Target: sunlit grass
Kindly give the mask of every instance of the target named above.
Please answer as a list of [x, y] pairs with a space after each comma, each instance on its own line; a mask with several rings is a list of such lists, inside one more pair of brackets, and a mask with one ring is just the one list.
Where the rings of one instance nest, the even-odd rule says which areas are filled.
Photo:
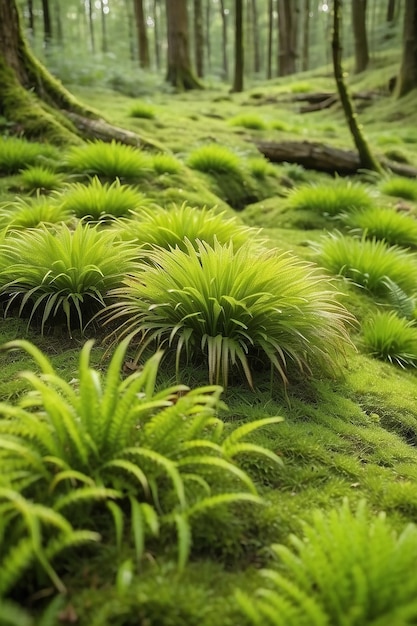
[[26, 191], [31, 192], [38, 190], [42, 192], [49, 191], [62, 187], [64, 179], [62, 175], [44, 166], [33, 166], [21, 172], [21, 179], [23, 187]]
[[387, 195], [403, 198], [407, 200], [417, 201], [417, 181], [413, 179], [396, 176], [385, 179], [381, 182], [379, 187], [381, 192]]
[[267, 125], [263, 118], [258, 115], [254, 113], [244, 113], [246, 114], [241, 114], [234, 117], [229, 120], [229, 124], [232, 126], [244, 128], [252, 130], [265, 130], [267, 127]]
[[392, 208], [374, 206], [364, 210], [351, 213], [344, 216], [345, 223], [354, 230], [364, 234], [368, 238], [374, 238], [379, 240], [383, 240], [392, 245], [397, 245], [407, 247], [417, 247], [417, 222], [414, 217], [397, 211]]
[[0, 173], [9, 174], [13, 174], [17, 173], [21, 170], [33, 165], [42, 163], [42, 159], [58, 159], [58, 153], [56, 148], [47, 144], [36, 142], [29, 142], [24, 139], [15, 137], [0, 137]]
[[239, 175], [241, 172], [241, 161], [238, 155], [226, 147], [215, 143], [211, 143], [197, 148], [190, 153], [187, 160], [187, 165], [193, 169], [207, 173], [213, 173]]
[[148, 119], [153, 119], [156, 117], [155, 110], [153, 106], [145, 102], [137, 101], [130, 107], [129, 112], [129, 117]]
[[356, 209], [363, 209], [373, 206], [374, 201], [370, 193], [367, 188], [359, 183], [343, 179], [337, 179], [336, 181], [325, 183], [319, 183], [302, 186], [295, 189], [289, 193], [287, 201], [287, 206], [294, 210], [310, 210], [317, 213], [332, 216], [351, 212]]
[[378, 359], [385, 360], [402, 367], [417, 365], [417, 327], [413, 321], [400, 317], [393, 311], [382, 311], [365, 320], [362, 332], [362, 341], [365, 348], [371, 355]]

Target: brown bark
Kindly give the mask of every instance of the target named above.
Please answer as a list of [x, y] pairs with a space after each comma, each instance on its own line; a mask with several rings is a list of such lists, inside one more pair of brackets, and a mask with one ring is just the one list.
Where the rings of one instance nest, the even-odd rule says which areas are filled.
[[222, 23], [222, 48], [223, 70], [223, 76], [224, 80], [227, 80], [229, 75], [228, 58], [227, 50], [228, 46], [228, 37], [227, 16], [226, 11], [225, 4], [224, 0], [220, 0], [220, 8]]
[[390, 23], [394, 21], [395, 13], [395, 9], [396, 1], [394, 0], [388, 0], [387, 11], [386, 17], [386, 21]]
[[279, 76], [284, 76], [296, 73], [297, 41], [298, 17], [299, 11], [298, 0], [278, 0], [278, 27], [279, 31], [278, 46], [278, 70]]
[[355, 60], [355, 64], [354, 73], [359, 73], [365, 70], [369, 62], [369, 54], [367, 34], [366, 23], [366, 18], [367, 0], [352, 0], [352, 23], [354, 38]]
[[194, 89], [201, 89], [202, 86], [192, 70], [189, 51], [189, 36], [188, 23], [187, 4], [186, 0], [166, 0], [167, 29], [168, 33], [168, 66], [166, 78], [167, 82], [180, 91]]
[[274, 20], [274, 0], [268, 0], [268, 33], [267, 56], [267, 79], [272, 79], [272, 66], [273, 44]]
[[204, 40], [203, 19], [202, 0], [194, 0], [194, 42], [195, 60], [197, 76], [201, 79], [204, 75]]
[[52, 27], [50, 13], [49, 4], [49, 0], [42, 0], [43, 23], [44, 27], [44, 42], [45, 46], [48, 46], [52, 38]]
[[143, 68], [149, 68], [150, 64], [149, 50], [145, 17], [144, 13], [143, 0], [134, 0], [134, 9], [136, 26], [137, 34], [139, 65]]
[[310, 0], [304, 0], [303, 30], [302, 53], [302, 62], [301, 67], [302, 71], [307, 71], [309, 68], [309, 63], [310, 31]]
[[[258, 149], [266, 158], [272, 162], [277, 163], [287, 162], [292, 163], [297, 163], [308, 169], [312, 169], [329, 173], [337, 173], [343, 175], [356, 174], [361, 167], [361, 163], [357, 151], [344, 150], [316, 142], [302, 141], [304, 142], [290, 141], [276, 142], [260, 141], [255, 144]], [[413, 178], [417, 176], [417, 169], [408, 165], [382, 159], [380, 163], [385, 168], [389, 169], [394, 173], [406, 177]]]
[[106, 17], [105, 6], [104, 6], [102, 1], [101, 0], [100, 5], [101, 22], [102, 34], [102, 52], [107, 54], [108, 50], [107, 29]]
[[243, 37], [243, 0], [235, 0], [235, 57], [234, 78], [232, 92], [243, 92], [244, 72], [244, 60]]
[[405, 9], [403, 35], [403, 48], [401, 64], [396, 86], [396, 97], [402, 97], [417, 87], [417, 4], [415, 0], [406, 0], [405, 5]]
[[255, 74], [259, 74], [261, 70], [260, 38], [258, 19], [258, 8], [256, 0], [251, 0], [249, 16], [251, 21], [252, 26], [253, 48], [254, 55], [253, 59], [254, 65], [254, 70]]

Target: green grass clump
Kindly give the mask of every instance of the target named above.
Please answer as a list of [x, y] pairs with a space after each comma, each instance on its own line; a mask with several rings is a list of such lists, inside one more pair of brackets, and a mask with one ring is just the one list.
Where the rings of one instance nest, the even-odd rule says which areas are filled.
[[291, 361], [301, 370], [313, 361], [332, 368], [349, 341], [345, 325], [351, 318], [344, 307], [339, 304], [328, 280], [310, 265], [295, 258], [289, 254], [255, 250], [249, 245], [234, 251], [233, 244], [223, 245], [216, 242], [213, 247], [204, 242], [187, 243], [187, 250], [176, 249], [170, 251], [158, 249], [149, 254], [151, 264], [143, 264], [134, 275], [125, 279], [124, 286], [111, 292], [117, 302], [108, 307], [106, 314], [107, 321], [118, 322], [120, 327], [114, 332], [121, 337], [132, 332], [141, 338], [139, 354], [151, 343], [175, 349], [178, 369], [181, 355], [195, 362], [206, 363], [209, 381], [228, 383], [230, 369], [239, 366], [248, 382], [252, 386], [251, 366], [260, 361], [277, 370], [283, 381], [287, 380], [287, 362]]
[[306, 185], [293, 190], [288, 196], [288, 207], [295, 210], [310, 210], [317, 213], [332, 216], [351, 212], [356, 209], [364, 209], [373, 206], [373, 200], [367, 188], [359, 183], [354, 182], [343, 179], [337, 179], [336, 181], [325, 183]]
[[417, 366], [417, 328], [414, 322], [398, 316], [394, 311], [382, 311], [365, 320], [363, 328], [362, 338], [365, 348], [372, 356], [402, 366]]
[[113, 532], [116, 554], [121, 555], [129, 534], [137, 563], [141, 560], [150, 537], [158, 537], [161, 525], [178, 529], [178, 566], [183, 569], [191, 548], [191, 529], [194, 518], [217, 507], [240, 501], [261, 503], [253, 482], [233, 458], [240, 453], [264, 456], [271, 462], [281, 465], [282, 461], [271, 451], [246, 441], [249, 435], [260, 428], [281, 422], [281, 417], [268, 417], [227, 431], [216, 413], [223, 407], [220, 387], [213, 386], [190, 389], [182, 384], [160, 388], [156, 383], [161, 353], [154, 354], [139, 370], [121, 380], [121, 374], [129, 342], [129, 337], [116, 348], [105, 373], [91, 367], [90, 360], [93, 341], [86, 342], [80, 352], [76, 384], [61, 377], [45, 354], [28, 341], [14, 341], [5, 345], [6, 350], [24, 349], [34, 360], [41, 373], [27, 371], [21, 374], [29, 388], [16, 404], [1, 402], [0, 435], [0, 457], [3, 479], [35, 501], [50, 507], [76, 525], [84, 527], [97, 524], [97, 519], [107, 518], [107, 532]]
[[167, 210], [157, 207], [151, 210], [143, 211], [133, 220], [124, 221], [120, 223], [119, 230], [122, 239], [132, 241], [143, 249], [150, 249], [155, 246], [168, 249], [178, 247], [185, 252], [190, 244], [198, 248], [198, 241], [204, 241], [213, 246], [216, 241], [222, 244], [232, 243], [235, 250], [249, 243], [260, 245], [261, 241], [258, 236], [259, 232], [242, 224], [234, 217], [228, 218], [223, 214], [207, 208], [200, 209], [184, 204], [180, 206], [174, 206]]
[[62, 195], [61, 206], [63, 209], [79, 218], [87, 217], [93, 220], [100, 220], [125, 216], [147, 203], [145, 196], [136, 189], [128, 185], [121, 185], [119, 178], [111, 183], [102, 183], [98, 177], [94, 177], [88, 184], [76, 183], [68, 186], [67, 191]]
[[233, 126], [238, 127], [254, 130], [264, 130], [267, 128], [267, 124], [265, 122], [261, 117], [256, 114], [252, 113], [248, 113], [244, 114], [238, 115], [230, 119], [229, 124]]
[[353, 229], [362, 233], [368, 238], [372, 238], [385, 241], [389, 244], [407, 247], [417, 247], [417, 221], [412, 217], [406, 214], [399, 212], [392, 208], [374, 206], [367, 209], [354, 212], [343, 216], [346, 224]]
[[22, 197], [12, 202], [7, 202], [0, 205], [0, 223], [13, 228], [34, 228], [42, 224], [57, 224], [62, 222], [66, 223], [70, 222], [72, 216], [70, 212], [60, 205], [55, 197], [39, 195], [31, 198]]
[[413, 201], [417, 201], [417, 180], [397, 176], [393, 176], [382, 181], [379, 187], [380, 191], [386, 195], [398, 197]]
[[241, 161], [237, 154], [226, 147], [215, 143], [211, 143], [197, 148], [190, 153], [186, 164], [191, 168], [202, 172], [209, 173], [240, 175], [241, 171]]
[[356, 513], [352, 513], [347, 502], [339, 509], [332, 510], [328, 513], [316, 511], [312, 523], [304, 525], [304, 537], [290, 535], [290, 546], [273, 545], [273, 551], [278, 561], [278, 567], [262, 571], [264, 582], [252, 598], [241, 592], [238, 596], [242, 609], [253, 625], [260, 626], [390, 626], [396, 625], [411, 626], [417, 618], [417, 576], [415, 572], [415, 563], [417, 559], [417, 528], [413, 525], [408, 525], [398, 534], [394, 532], [383, 513], [373, 516], [363, 501], [359, 504]]
[[170, 154], [159, 153], [152, 156], [152, 163], [154, 171], [159, 175], [168, 174], [175, 174], [180, 172], [182, 168], [181, 162], [174, 156]]
[[259, 157], [252, 157], [248, 159], [247, 163], [249, 171], [252, 176], [257, 179], [262, 180], [266, 178], [268, 174], [275, 174], [278, 172], [274, 167], [268, 160], [261, 156]]
[[42, 192], [54, 190], [62, 186], [63, 182], [63, 176], [60, 174], [50, 169], [43, 166], [34, 166], [24, 170], [21, 174], [21, 179], [24, 189], [29, 192], [37, 191], [38, 190]]
[[132, 269], [132, 263], [135, 253], [129, 245], [116, 239], [116, 234], [109, 231], [102, 231], [79, 222], [74, 230], [62, 225], [53, 229], [44, 227], [17, 232], [7, 238], [0, 246], [0, 293], [7, 299], [6, 313], [11, 311], [11, 305], [18, 304], [18, 315], [29, 314], [29, 323], [33, 320], [36, 312], [39, 316], [42, 333], [46, 322], [59, 313], [65, 317], [69, 334], [74, 326], [74, 315], [78, 321], [78, 327], [82, 330], [87, 322], [98, 309], [104, 306], [107, 292], [121, 284], [122, 277]]
[[289, 125], [281, 120], [276, 120], [271, 123], [271, 128], [275, 130], [285, 132], [289, 132], [291, 129]]
[[154, 119], [156, 117], [154, 107], [151, 105], [144, 102], [138, 101], [131, 106], [128, 113], [130, 117], [146, 119]]
[[383, 241], [373, 239], [357, 238], [336, 233], [325, 238], [317, 247], [320, 263], [333, 273], [346, 277], [355, 284], [365, 288], [377, 295], [384, 295], [387, 290], [387, 278], [398, 285], [408, 294], [414, 293], [417, 288], [417, 260], [414, 254], [395, 246], [390, 246]]
[[109, 143], [97, 140], [86, 144], [82, 146], [73, 146], [65, 157], [65, 164], [68, 169], [74, 172], [86, 175], [95, 175], [110, 179], [119, 179], [129, 181], [135, 181], [148, 175], [152, 168], [152, 162], [150, 156], [139, 149], [113, 141]]
[[29, 142], [23, 139], [15, 137], [0, 137], [0, 173], [5, 174], [15, 174], [28, 167], [39, 163], [44, 159], [56, 159], [58, 155], [56, 149], [52, 146], [46, 144], [35, 142]]

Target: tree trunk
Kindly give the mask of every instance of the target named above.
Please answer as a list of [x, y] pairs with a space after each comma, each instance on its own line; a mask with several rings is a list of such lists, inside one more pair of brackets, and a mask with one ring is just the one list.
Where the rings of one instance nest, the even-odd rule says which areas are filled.
[[49, 0], [42, 0], [43, 23], [44, 27], [44, 43], [46, 48], [50, 44], [52, 37], [52, 27], [49, 6]]
[[[357, 173], [362, 168], [359, 156], [356, 151], [339, 149], [325, 144], [305, 141], [301, 142], [293, 141], [276, 142], [260, 141], [255, 143], [259, 151], [270, 161], [276, 163], [297, 163], [308, 169], [343, 175], [351, 175]], [[413, 178], [417, 177], [417, 169], [408, 165], [386, 160], [381, 160], [381, 166], [390, 169], [393, 173], [406, 177]]]
[[235, 57], [234, 78], [232, 92], [243, 92], [244, 60], [243, 37], [243, 0], [235, 0]]
[[278, 70], [279, 76], [293, 75], [296, 71], [296, 62], [297, 54], [296, 50], [298, 21], [297, 19], [299, 11], [298, 0], [278, 0], [278, 27], [279, 31], [278, 52]]
[[34, 17], [33, 4], [33, 0], [28, 0], [27, 4], [28, 16], [28, 24], [30, 36], [33, 39], [35, 35], [35, 24]]
[[250, 14], [252, 25], [252, 32], [254, 49], [253, 50], [254, 56], [253, 60], [254, 64], [254, 74], [260, 74], [261, 68], [260, 40], [258, 13], [258, 9], [256, 0], [251, 0], [250, 9]]
[[381, 172], [381, 167], [375, 159], [372, 154], [358, 122], [357, 115], [354, 110], [352, 101], [349, 95], [347, 87], [344, 78], [344, 74], [342, 64], [342, 50], [340, 38], [340, 27], [342, 7], [342, 0], [334, 0], [333, 27], [332, 46], [334, 74], [339, 95], [345, 116], [356, 147], [358, 151], [361, 168]]
[[211, 22], [211, 0], [207, 0], [206, 5], [206, 35], [205, 39], [206, 43], [207, 61], [207, 65], [210, 72], [211, 70], [211, 30], [210, 26]]
[[304, 0], [304, 8], [303, 31], [302, 54], [302, 62], [301, 67], [302, 71], [307, 71], [309, 68], [309, 58], [310, 20], [310, 0]]
[[168, 66], [166, 80], [179, 91], [195, 89], [201, 89], [202, 85], [194, 74], [191, 65], [189, 50], [189, 36], [188, 25], [187, 0], [166, 0], [166, 5], [168, 44], [168, 58], [167, 62]]
[[267, 56], [267, 79], [272, 79], [272, 67], [273, 45], [274, 19], [274, 0], [268, 0], [268, 33]]
[[160, 43], [160, 39], [159, 34], [160, 30], [158, 8], [159, 10], [159, 4], [158, 0], [154, 0], [153, 4], [154, 26], [154, 39], [155, 61], [155, 66], [158, 71], [161, 67], [161, 60]]
[[391, 24], [394, 20], [395, 14], [395, 6], [396, 4], [395, 0], [388, 0], [387, 10], [386, 17], [386, 21]]
[[60, 4], [59, 0], [57, 0], [55, 4], [55, 9], [56, 31], [56, 40], [60, 47], [64, 47], [64, 40], [62, 22], [61, 15]]
[[[89, 136], [92, 138], [96, 136], [109, 141], [115, 138], [122, 140], [123, 132], [100, 119], [98, 113], [81, 104], [35, 59], [25, 42], [20, 25], [19, 16], [15, 0], [0, 0], [0, 114], [12, 125], [11, 129], [20, 135], [57, 144], [80, 143], [86, 127], [93, 128], [97, 124], [97, 134], [92, 130]], [[140, 139], [136, 134], [136, 145], [154, 146], [153, 141]]]
[[95, 52], [95, 35], [94, 31], [93, 12], [93, 0], [87, 0], [89, 24], [90, 42], [91, 46], [91, 50], [94, 55]]
[[403, 34], [403, 47], [401, 64], [396, 86], [396, 97], [402, 97], [417, 87], [417, 4], [415, 0], [406, 0], [405, 5], [404, 25]]
[[369, 55], [367, 35], [366, 24], [366, 18], [367, 0], [352, 0], [352, 23], [354, 38], [355, 60], [355, 64], [354, 73], [356, 74], [365, 70], [369, 62]]
[[197, 76], [201, 79], [204, 75], [204, 40], [203, 19], [202, 0], [194, 0], [194, 38], [195, 60]]
[[134, 9], [136, 26], [137, 34], [138, 50], [139, 64], [141, 68], [149, 68], [150, 64], [149, 50], [145, 17], [144, 13], [143, 0], [134, 0]]
[[108, 7], [104, 5], [102, 1], [101, 0], [100, 5], [101, 22], [102, 32], [102, 53], [104, 54], [108, 52], [107, 30], [106, 19], [106, 10]]
[[133, 22], [133, 17], [131, 11], [131, 4], [130, 0], [124, 0], [127, 24], [128, 40], [129, 53], [129, 57], [132, 62], [135, 60], [134, 37], [132, 24]]
[[224, 0], [220, 0], [220, 8], [222, 23], [222, 48], [223, 70], [223, 76], [224, 80], [227, 80], [229, 75], [228, 58], [228, 50], [227, 52], [228, 44], [228, 39], [227, 16]]

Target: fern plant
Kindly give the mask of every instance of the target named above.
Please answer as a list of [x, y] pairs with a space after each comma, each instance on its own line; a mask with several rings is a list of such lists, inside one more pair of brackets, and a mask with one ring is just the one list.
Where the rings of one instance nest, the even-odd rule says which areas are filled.
[[161, 524], [175, 524], [178, 532], [179, 563], [183, 567], [190, 551], [192, 518], [214, 507], [241, 500], [260, 502], [251, 479], [233, 459], [241, 452], [261, 454], [278, 463], [280, 459], [270, 451], [245, 440], [249, 433], [264, 425], [279, 423], [280, 417], [266, 418], [240, 427], [228, 434], [223, 432], [223, 423], [215, 414], [221, 406], [219, 387], [203, 387], [191, 390], [182, 385], [156, 390], [156, 377], [161, 354], [157, 353], [138, 370], [122, 381], [120, 375], [129, 341], [128, 337], [116, 349], [104, 375], [90, 366], [91, 341], [87, 342], [80, 353], [78, 379], [76, 387], [61, 378], [49, 361], [35, 346], [23, 340], [6, 344], [7, 349], [24, 349], [34, 358], [42, 373], [38, 375], [28, 372], [22, 374], [31, 389], [21, 398], [17, 406], [0, 402], [0, 457], [3, 474], [12, 485], [46, 504], [69, 519], [79, 520], [79, 507], [105, 501], [108, 514], [113, 521], [117, 546], [121, 546], [126, 520], [125, 510], [130, 508], [130, 526], [138, 559], [142, 555], [147, 534], [157, 535]]
[[104, 313], [108, 321], [120, 323], [116, 333], [121, 336], [134, 332], [141, 340], [139, 354], [154, 340], [158, 346], [174, 347], [177, 355], [177, 371], [183, 352], [188, 359], [204, 359], [207, 364], [209, 381], [228, 383], [230, 367], [240, 365], [248, 382], [252, 387], [251, 357], [260, 355], [278, 371], [282, 379], [286, 381], [287, 360], [293, 361], [301, 370], [312, 358], [331, 366], [349, 341], [344, 323], [351, 319], [345, 308], [338, 303], [330, 284], [310, 265], [300, 261], [288, 254], [272, 254], [266, 251], [255, 251], [248, 245], [235, 251], [232, 244], [222, 245], [216, 241], [213, 247], [204, 242], [193, 243], [186, 240], [186, 251], [157, 249], [149, 253], [152, 265], [143, 264], [134, 275], [125, 279], [123, 287], [114, 290], [111, 295], [117, 300]]
[[6, 299], [6, 315], [11, 309], [12, 305], [17, 304], [19, 316], [29, 310], [29, 324], [37, 311], [41, 316], [41, 332], [47, 321], [59, 312], [65, 315], [69, 334], [74, 326], [74, 314], [76, 318], [78, 327], [83, 330], [86, 323], [99, 308], [104, 306], [107, 291], [121, 284], [121, 280], [125, 273], [132, 269], [135, 252], [127, 243], [117, 241], [115, 233], [99, 230], [80, 222], [73, 231], [65, 225], [50, 230], [44, 226], [37, 229], [17, 232], [7, 238], [0, 245], [0, 292]]
[[178, 247], [183, 250], [187, 251], [187, 241], [192, 243], [196, 248], [198, 240], [205, 241], [213, 246], [216, 240], [222, 244], [232, 242], [235, 249], [250, 242], [254, 245], [261, 245], [258, 231], [242, 224], [235, 217], [227, 218], [224, 213], [218, 213], [211, 209], [204, 208], [200, 209], [190, 206], [185, 203], [180, 206], [173, 205], [168, 211], [159, 207], [140, 212], [134, 220], [120, 221], [118, 231], [123, 240], [130, 240], [144, 249], [150, 249], [157, 246], [167, 249]]
[[255, 597], [251, 598], [241, 592], [238, 596], [242, 609], [251, 622], [257, 626], [400, 626], [411, 626], [417, 620], [417, 577], [415, 571], [415, 564], [417, 557], [417, 528], [410, 524], [398, 535], [394, 533], [383, 513], [373, 517], [363, 500], [359, 505], [357, 511], [353, 514], [346, 500], [341, 509], [335, 509], [327, 513], [316, 511], [312, 523], [304, 525], [304, 538], [291, 535], [291, 546], [275, 545], [273, 550], [278, 560], [278, 567], [262, 571], [266, 582], [257, 591]]
[[118, 178], [112, 183], [102, 183], [98, 177], [93, 177], [91, 181], [86, 185], [78, 183], [69, 186], [62, 197], [60, 205], [63, 210], [73, 214], [78, 218], [82, 218], [87, 217], [95, 221], [125, 216], [147, 203], [144, 195], [134, 188], [128, 185], [122, 185]]
[[101, 176], [113, 180], [117, 179], [129, 181], [135, 181], [148, 175], [152, 168], [152, 163], [150, 157], [142, 151], [136, 148], [113, 141], [110, 144], [99, 140], [80, 146], [73, 146], [65, 157], [65, 164], [67, 168], [74, 172], [85, 174]]
[[330, 271], [345, 277], [354, 283], [367, 289], [374, 294], [381, 295], [385, 294], [387, 290], [386, 284], [387, 278], [399, 286], [407, 293], [414, 293], [417, 288], [417, 269], [416, 256], [409, 252], [396, 246], [390, 246], [383, 241], [374, 239], [358, 238], [350, 236], [344, 236], [339, 233], [334, 233], [322, 240], [316, 247], [321, 264]]

